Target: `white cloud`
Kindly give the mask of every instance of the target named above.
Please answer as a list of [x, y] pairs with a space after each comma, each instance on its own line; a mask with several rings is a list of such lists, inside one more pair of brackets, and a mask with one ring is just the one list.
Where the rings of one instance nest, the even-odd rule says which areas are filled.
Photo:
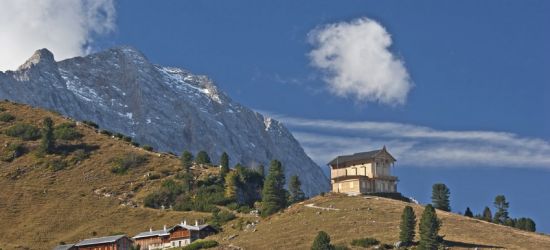
[[377, 22], [367, 18], [361, 18], [352, 21], [329, 24], [314, 30], [309, 34], [309, 42], [315, 47], [309, 54], [312, 66], [323, 70], [325, 74], [325, 80], [331, 92], [341, 97], [352, 97], [361, 102], [368, 101], [393, 105], [405, 103], [409, 92], [413, 85], [403, 62], [392, 54], [388, 49], [392, 43], [391, 35]]
[[461, 131], [439, 130], [427, 127], [408, 124], [381, 122], [358, 122], [316, 119], [306, 119], [277, 115], [271, 115], [281, 121], [292, 130], [294, 135], [304, 148], [307, 153], [320, 165], [324, 165], [336, 155], [347, 154], [374, 149], [386, 145], [390, 151], [398, 160], [398, 164], [433, 167], [473, 166], [484, 167], [543, 168], [550, 169], [550, 142], [543, 139], [524, 137], [511, 133], [487, 131]]
[[31, 56], [36, 49], [47, 48], [53, 52], [57, 60], [85, 54], [90, 52], [94, 36], [109, 33], [115, 29], [115, 9], [113, 0], [7, 0], [1, 2], [0, 13], [0, 70], [15, 69]]

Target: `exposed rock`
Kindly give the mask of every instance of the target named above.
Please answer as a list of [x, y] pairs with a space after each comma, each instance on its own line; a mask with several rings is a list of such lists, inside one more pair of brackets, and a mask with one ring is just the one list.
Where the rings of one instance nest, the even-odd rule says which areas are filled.
[[279, 122], [249, 109], [233, 101], [215, 86], [213, 82], [205, 76], [195, 75], [183, 69], [159, 66], [150, 63], [142, 53], [130, 47], [123, 46], [114, 48], [84, 57], [78, 57], [56, 62], [51, 52], [45, 49], [39, 50], [16, 71], [0, 72], [0, 99], [7, 99], [53, 110], [77, 120], [89, 120], [99, 124], [101, 128], [125, 134], [132, 137], [139, 143], [150, 145], [158, 150], [179, 153], [185, 149], [195, 153], [201, 150], [207, 151], [215, 162], [225, 150], [230, 156], [231, 166], [239, 162], [249, 166], [261, 164], [267, 166], [270, 160], [277, 159], [284, 163], [287, 179], [292, 175], [299, 175], [306, 195], [311, 196], [329, 189], [329, 182], [320, 169], [306, 154], [290, 132]]

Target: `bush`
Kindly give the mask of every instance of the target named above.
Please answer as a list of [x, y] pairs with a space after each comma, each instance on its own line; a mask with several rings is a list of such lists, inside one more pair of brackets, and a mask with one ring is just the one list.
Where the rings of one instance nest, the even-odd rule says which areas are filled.
[[104, 135], [111, 136], [113, 135], [112, 132], [111, 132], [107, 130], [100, 130], [99, 133]]
[[224, 210], [220, 211], [216, 211], [212, 212], [212, 217], [209, 224], [218, 230], [220, 230], [221, 226], [227, 222], [232, 220], [236, 218], [236, 216], [231, 212]]
[[72, 161], [73, 163], [77, 163], [82, 161], [90, 157], [90, 153], [82, 149], [77, 149], [73, 154]]
[[118, 132], [114, 134], [114, 137], [121, 139], [125, 136], [124, 135], [120, 133], [119, 134]]
[[56, 171], [62, 170], [66, 168], [68, 164], [65, 161], [61, 160], [54, 160], [49, 163], [49, 167], [53, 170]]
[[393, 249], [394, 247], [393, 245], [384, 243], [385, 244], [381, 244], [379, 249]]
[[99, 128], [99, 125], [94, 122], [86, 120], [82, 121], [82, 123], [97, 129]]
[[10, 162], [17, 158], [18, 157], [23, 155], [27, 150], [24, 146], [25, 145], [17, 143], [15, 144], [9, 144], [6, 148], [6, 150], [2, 153], [1, 160]]
[[14, 120], [15, 118], [16, 117], [8, 113], [3, 113], [1, 114], [0, 115], [0, 121], [5, 122], [10, 122]]
[[24, 140], [35, 140], [40, 138], [41, 136], [40, 130], [36, 127], [32, 125], [26, 124], [17, 124], [8, 128], [5, 132], [5, 134], [9, 136], [14, 137], [20, 138]]
[[147, 151], [153, 151], [154, 149], [152, 146], [148, 145], [143, 145], [142, 148]]
[[182, 248], [182, 250], [194, 250], [201, 249], [212, 248], [218, 246], [218, 242], [213, 240], [198, 240]]
[[136, 168], [147, 162], [147, 157], [143, 155], [138, 155], [133, 153], [129, 153], [119, 158], [113, 160], [114, 164], [115, 165], [111, 168], [111, 172], [118, 174], [122, 174], [126, 173], [129, 169], [134, 168]]
[[350, 250], [350, 248], [344, 245], [335, 245], [333, 248], [333, 250]]
[[55, 127], [54, 132], [54, 136], [56, 139], [67, 140], [73, 140], [80, 139], [83, 135], [76, 130], [75, 125], [74, 123], [64, 123]]
[[362, 238], [360, 239], [356, 239], [352, 240], [351, 245], [355, 246], [366, 247], [364, 248], [372, 246], [377, 245], [380, 243], [377, 239], [373, 238]]

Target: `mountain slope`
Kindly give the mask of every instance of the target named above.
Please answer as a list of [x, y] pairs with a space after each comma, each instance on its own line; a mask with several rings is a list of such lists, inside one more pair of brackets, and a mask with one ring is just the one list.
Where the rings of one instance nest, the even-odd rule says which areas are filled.
[[[354, 239], [369, 237], [373, 237], [384, 243], [393, 244], [398, 241], [400, 217], [404, 207], [408, 205], [413, 206], [418, 222], [423, 210], [422, 206], [384, 198], [347, 197], [343, 195], [330, 194], [324, 197], [318, 196], [306, 201], [302, 204], [296, 204], [284, 212], [260, 221], [253, 229], [243, 226], [244, 230], [239, 230], [237, 221], [224, 226], [225, 231], [218, 235], [211, 237], [226, 246], [232, 245], [242, 247], [246, 249], [309, 249], [318, 231], [322, 230], [328, 232], [333, 244], [350, 246], [350, 242]], [[520, 230], [490, 223], [447, 212], [439, 211], [437, 213], [443, 224], [440, 233], [452, 249], [495, 249], [499, 248], [512, 249], [550, 249], [550, 236]], [[331, 208], [327, 210], [305, 206], [310, 204], [322, 208]], [[246, 219], [254, 223], [257, 218]], [[238, 235], [229, 241], [230, 236]], [[419, 241], [417, 227], [417, 237]]]
[[216, 162], [224, 150], [230, 155], [231, 164], [242, 163], [249, 166], [268, 163], [271, 159], [277, 159], [284, 163], [286, 177], [296, 174], [300, 176], [306, 194], [311, 195], [328, 190], [329, 183], [319, 167], [309, 158], [289, 131], [279, 122], [251, 110], [233, 101], [218, 89], [207, 77], [194, 75], [187, 71], [176, 68], [164, 67], [150, 63], [142, 53], [130, 47], [118, 47], [84, 57], [78, 57], [56, 62], [51, 52], [45, 49], [39, 50], [16, 71], [0, 72], [0, 99], [7, 99], [57, 111], [78, 120], [90, 120], [99, 124], [102, 128], [129, 135], [142, 144], [148, 144], [159, 150], [180, 153], [183, 149], [193, 151], [206, 150]]
[[[104, 236], [119, 232], [127, 233], [133, 235], [150, 227], [159, 228], [177, 223], [184, 219], [190, 220], [208, 218], [210, 213], [166, 211], [144, 208], [140, 204], [143, 196], [160, 185], [163, 176], [173, 175], [181, 168], [179, 159], [172, 155], [149, 152], [133, 146], [130, 143], [97, 133], [92, 127], [77, 123], [76, 130], [84, 136], [76, 141], [59, 141], [59, 147], [66, 153], [40, 156], [35, 153], [40, 140], [22, 140], [5, 134], [7, 129], [18, 124], [28, 124], [40, 127], [45, 117], [51, 117], [56, 125], [72, 121], [65, 119], [54, 113], [18, 104], [0, 102], [0, 114], [11, 114], [16, 118], [8, 122], [0, 121], [0, 225], [0, 249], [51, 249], [61, 241], [72, 242], [95, 236]], [[122, 175], [112, 174], [113, 161], [127, 154], [133, 154], [146, 157], [147, 162]], [[11, 145], [21, 145], [23, 154], [12, 160]], [[161, 173], [161, 178], [153, 180], [147, 177], [147, 173]], [[63, 169], [55, 170], [54, 165], [60, 162], [66, 163]], [[83, 157], [79, 150], [87, 151], [89, 157]]]

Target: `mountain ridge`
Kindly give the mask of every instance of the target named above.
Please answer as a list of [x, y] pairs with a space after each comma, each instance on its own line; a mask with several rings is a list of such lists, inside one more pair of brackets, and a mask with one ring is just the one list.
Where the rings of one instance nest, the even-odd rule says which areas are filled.
[[150, 145], [161, 151], [178, 152], [186, 149], [195, 153], [201, 150], [207, 151], [215, 162], [224, 150], [230, 155], [231, 164], [241, 163], [248, 166], [267, 165], [271, 159], [277, 159], [284, 163], [287, 178], [291, 175], [298, 175], [303, 183], [306, 194], [310, 196], [328, 190], [329, 182], [321, 170], [305, 153], [297, 141], [282, 123], [251, 110], [234, 101], [216, 86], [212, 80], [205, 76], [193, 74], [188, 70], [172, 67], [166, 67], [151, 63], [139, 50], [129, 46], [119, 46], [86, 56], [67, 59], [57, 62], [49, 50], [39, 50], [16, 71], [8, 71], [0, 73], [0, 98], [28, 104], [53, 110], [79, 120], [90, 120], [99, 124], [102, 128], [129, 135], [142, 144]]

